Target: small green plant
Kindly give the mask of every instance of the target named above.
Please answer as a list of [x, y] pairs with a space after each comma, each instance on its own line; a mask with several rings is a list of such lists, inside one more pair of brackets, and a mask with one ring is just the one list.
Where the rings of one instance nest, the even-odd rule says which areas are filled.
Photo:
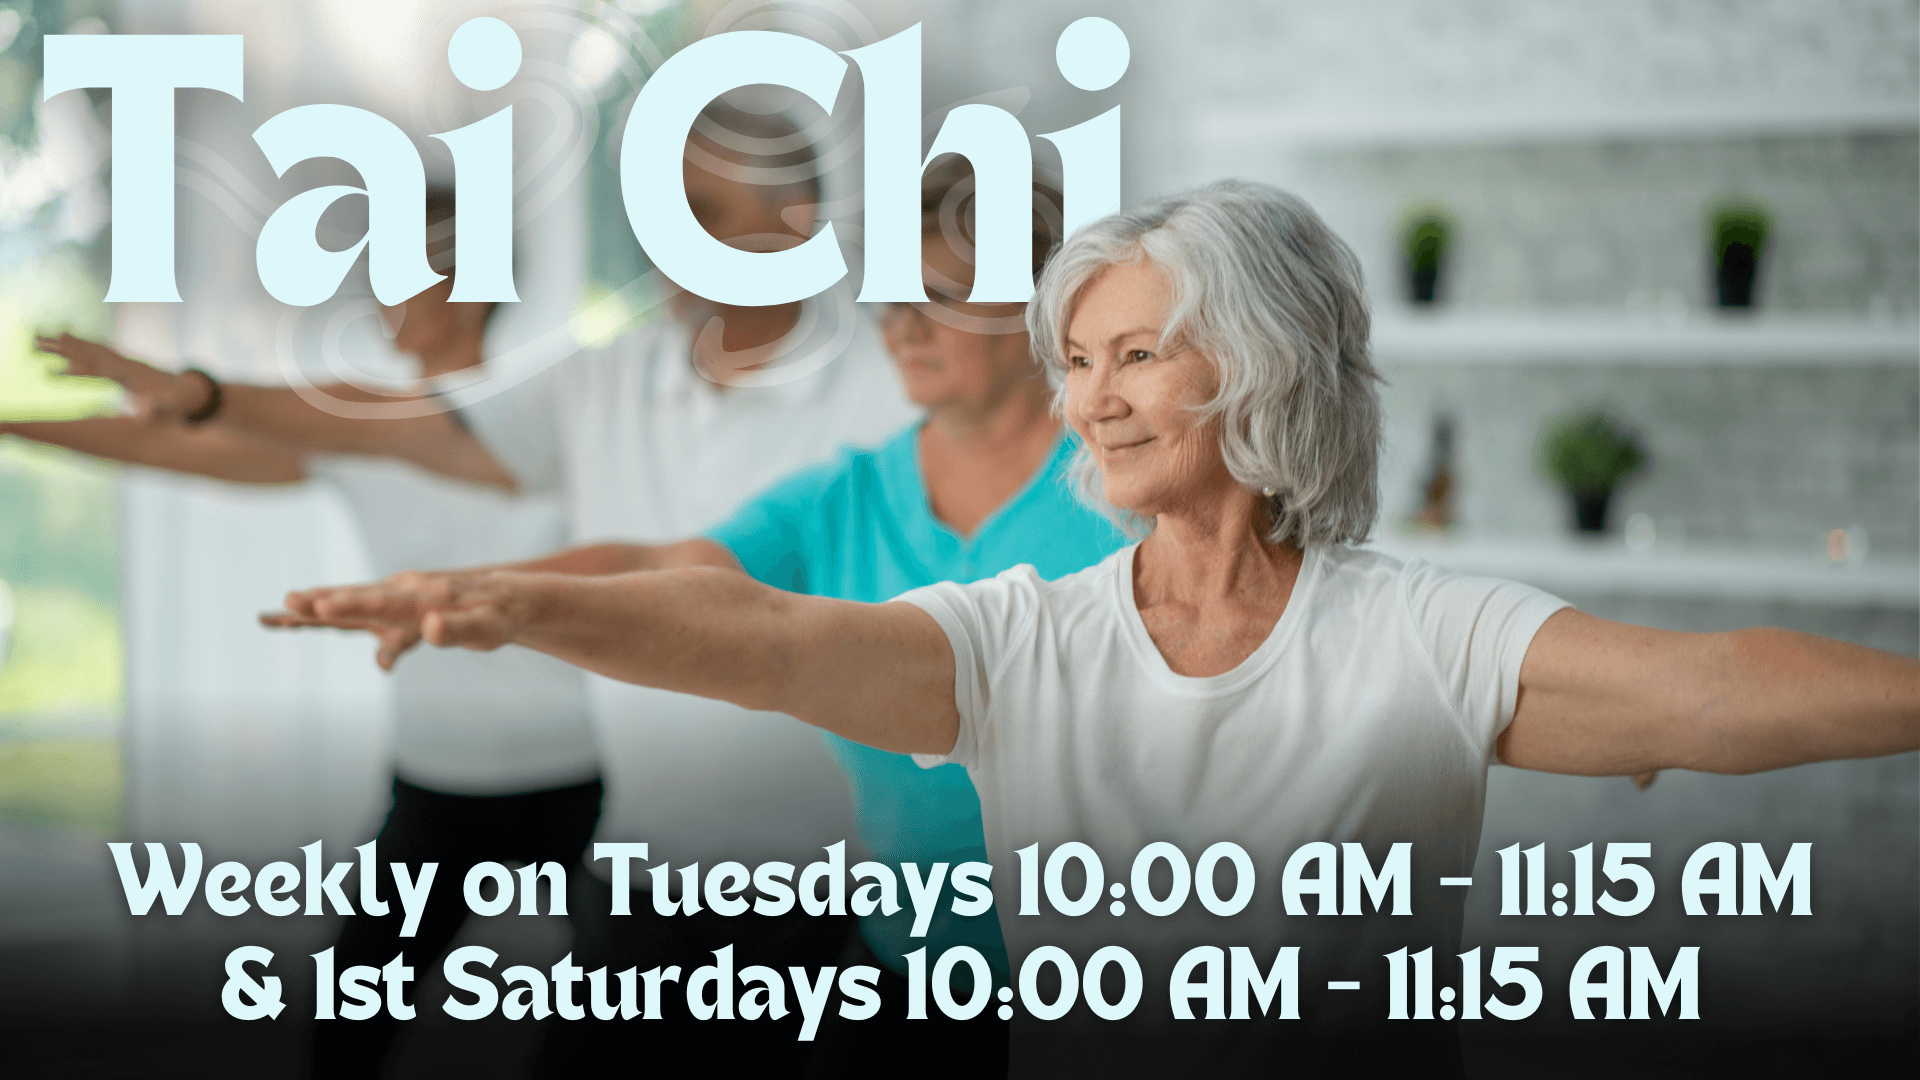
[[1417, 269], [1437, 269], [1448, 244], [1451, 233], [1451, 222], [1447, 217], [1435, 211], [1426, 211], [1413, 216], [1407, 225], [1405, 240], [1410, 264]]
[[1753, 307], [1755, 280], [1772, 225], [1771, 214], [1765, 206], [1751, 199], [1730, 196], [1711, 204], [1708, 215], [1709, 247], [1713, 257], [1714, 284], [1719, 305], [1724, 308], [1743, 309]]
[[1408, 215], [1403, 234], [1413, 301], [1417, 303], [1432, 303], [1435, 299], [1439, 274], [1450, 244], [1452, 229], [1452, 219], [1440, 208], [1429, 206], [1417, 208]]
[[1602, 412], [1586, 411], [1566, 415], [1548, 424], [1542, 439], [1542, 466], [1545, 473], [1569, 491], [1578, 494], [1609, 492], [1645, 465], [1645, 453], [1638, 441]]
[[1716, 261], [1724, 260], [1730, 247], [1737, 244], [1745, 245], [1755, 256], [1763, 250], [1772, 227], [1772, 214], [1765, 205], [1755, 200], [1739, 197], [1729, 197], [1713, 203], [1709, 209], [1710, 244]]

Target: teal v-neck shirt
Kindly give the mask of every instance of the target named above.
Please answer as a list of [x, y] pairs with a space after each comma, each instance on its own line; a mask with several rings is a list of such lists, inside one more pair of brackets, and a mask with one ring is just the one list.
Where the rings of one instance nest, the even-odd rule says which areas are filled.
[[[873, 450], [843, 449], [836, 460], [795, 473], [758, 496], [706, 536], [731, 550], [748, 574], [766, 584], [792, 592], [866, 602], [884, 602], [906, 591], [943, 581], [969, 583], [1026, 563], [1049, 580], [1092, 566], [1129, 542], [1110, 521], [1078, 502], [1068, 486], [1067, 467], [1076, 446], [1064, 434], [1041, 471], [965, 538], [934, 518], [924, 484], [919, 452], [920, 424], [914, 424]], [[826, 739], [848, 776], [861, 835], [878, 860], [891, 864], [918, 863], [923, 874], [936, 862], [987, 861], [979, 800], [964, 768], [950, 764], [922, 770], [906, 755], [881, 751], [826, 733]], [[909, 937], [913, 913], [901, 882], [902, 911], [890, 917], [877, 912], [861, 921], [863, 935], [879, 957], [904, 974], [904, 953], [928, 945], [931, 957], [954, 945], [969, 944], [981, 950], [998, 973], [1006, 973], [1007, 961], [994, 914], [968, 919], [952, 915], [950, 887], [925, 938]]]

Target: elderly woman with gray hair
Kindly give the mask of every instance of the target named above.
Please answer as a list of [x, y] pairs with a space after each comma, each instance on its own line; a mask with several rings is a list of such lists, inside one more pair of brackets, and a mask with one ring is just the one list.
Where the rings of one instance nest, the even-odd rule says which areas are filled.
[[[1078, 231], [1048, 265], [1028, 314], [1033, 345], [1052, 370], [1059, 408], [1082, 442], [1079, 473], [1087, 496], [1143, 538], [1090, 569], [1048, 583], [1026, 566], [971, 585], [938, 584], [877, 605], [790, 595], [719, 570], [678, 570], [596, 579], [506, 572], [294, 593], [278, 623], [418, 628], [431, 643], [485, 649], [516, 641], [612, 677], [780, 711], [871, 746], [966, 765], [981, 797], [998, 911], [1019, 983], [1013, 1071], [1053, 1071], [1061, 1054], [1137, 1067], [1162, 1049], [1187, 1073], [1276, 1066], [1271, 1039], [1331, 1034], [1345, 1068], [1398, 1048], [1454, 1071], [1451, 1023], [1386, 1024], [1403, 1042], [1378, 1037], [1390, 1008], [1383, 953], [1457, 946], [1464, 890], [1438, 883], [1473, 868], [1489, 763], [1580, 775], [1627, 775], [1669, 767], [1738, 774], [1825, 759], [1882, 755], [1920, 748], [1920, 661], [1774, 629], [1691, 635], [1604, 622], [1526, 585], [1449, 573], [1359, 548], [1377, 518], [1378, 378], [1368, 358], [1369, 315], [1356, 258], [1303, 202], [1267, 186], [1230, 180], [1101, 220]], [[1505, 1009], [1521, 995], [1487, 984]]]

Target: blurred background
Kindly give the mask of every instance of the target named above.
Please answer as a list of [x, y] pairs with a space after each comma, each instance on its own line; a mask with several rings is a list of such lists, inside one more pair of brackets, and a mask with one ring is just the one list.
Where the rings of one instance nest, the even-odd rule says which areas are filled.
[[[976, 99], [1014, 111], [1035, 135], [1123, 107], [1125, 202], [1230, 175], [1277, 183], [1306, 197], [1359, 253], [1374, 297], [1374, 352], [1388, 385], [1380, 547], [1539, 584], [1604, 617], [1691, 631], [1780, 625], [1920, 654], [1920, 4], [1913, 0], [1389, 0], [1157, 3], [1048, 0], [618, 3], [0, 0], [0, 422], [112, 412], [111, 389], [50, 379], [31, 332], [72, 328], [169, 367], [194, 362], [228, 378], [284, 382], [291, 370], [395, 375], [398, 361], [353, 285], [319, 309], [282, 309], [257, 284], [251, 251], [262, 220], [291, 194], [344, 174], [319, 161], [274, 177], [249, 133], [281, 109], [328, 100], [377, 110], [413, 134], [433, 178], [451, 178], [443, 146], [427, 138], [514, 103], [522, 142], [517, 235], [523, 303], [495, 328], [494, 352], [511, 353], [563, 322], [579, 342], [602, 341], [648, 315], [644, 262], [618, 197], [617, 134], [635, 88], [679, 46], [726, 29], [782, 29], [848, 50], [923, 22], [928, 139], [948, 106]], [[332, 927], [168, 925], [125, 919], [102, 838], [197, 839], [216, 857], [283, 858], [298, 844], [360, 842], [382, 815], [386, 693], [360, 641], [271, 638], [250, 621], [290, 586], [365, 576], [358, 537], [337, 498], [317, 484], [262, 492], [122, 470], [0, 437], [0, 1009], [21, 1017], [83, 999], [126, 1021], [204, 1014], [220, 982], [215, 945], [277, 935], [322, 946]], [[1517, 936], [1477, 889], [1466, 944], [1539, 944], [1561, 980], [1583, 943], [1698, 943], [1722, 1023], [1672, 1054], [1677, 1076], [1736, 1043], [1793, 1036], [1913, 1048], [1920, 1013], [1920, 763], [1911, 756], [1738, 778], [1665, 774], [1653, 786], [1493, 771], [1479, 876], [1495, 876], [1494, 850], [1520, 839], [1560, 852], [1589, 841], [1655, 840], [1655, 877], [1674, 882], [1687, 852], [1706, 839], [1814, 842], [1819, 927], [1682, 919], [1673, 895], [1632, 927], [1553, 924]], [[42, 34], [244, 33], [246, 102], [199, 90], [177, 94], [180, 305], [104, 305], [111, 103], [103, 91], [39, 100]], [[464, 92], [446, 73], [444, 44], [455, 25], [486, 12], [518, 27], [529, 57], [516, 82], [489, 95]], [[1113, 19], [1132, 39], [1131, 67], [1112, 90], [1076, 91], [1053, 66], [1058, 32], [1087, 14]], [[830, 117], [826, 217], [858, 222], [857, 78]], [[46, 1042], [45, 1063], [136, 1072], [173, 1051], [161, 1024], [142, 1043]], [[288, 1061], [285, 1038], [225, 1025], [220, 1036]], [[1473, 1034], [1468, 1063], [1493, 1076], [1509, 1051]], [[449, 1061], [426, 1019], [415, 1061]], [[463, 1066], [487, 1076], [519, 1058], [487, 1051]], [[537, 948], [565, 951], [557, 924]], [[1786, 1073], [1808, 1063], [1775, 1048]]]

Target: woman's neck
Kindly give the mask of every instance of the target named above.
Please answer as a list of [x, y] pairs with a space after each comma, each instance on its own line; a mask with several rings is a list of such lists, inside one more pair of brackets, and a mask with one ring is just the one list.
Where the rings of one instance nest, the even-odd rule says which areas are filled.
[[1019, 492], [1047, 462], [1059, 438], [1060, 422], [1050, 413], [1050, 393], [1043, 382], [1023, 383], [1010, 392], [986, 404], [960, 404], [933, 407], [919, 435], [923, 479], [934, 516], [961, 535], [971, 535], [983, 521]]
[[1132, 585], [1135, 604], [1148, 635], [1172, 671], [1191, 677], [1212, 677], [1232, 671], [1254, 654], [1271, 635], [1290, 602], [1303, 564], [1303, 552], [1289, 545], [1267, 543], [1262, 535], [1269, 522], [1258, 497], [1228, 480], [1225, 486], [1216, 484], [1190, 505], [1157, 514], [1155, 529], [1135, 554]]
[[1156, 515], [1154, 531], [1142, 544], [1135, 561], [1136, 592], [1141, 602], [1177, 597], [1184, 602], [1199, 605], [1252, 597], [1277, 597], [1281, 608], [1304, 558], [1301, 550], [1291, 545], [1270, 543], [1263, 537], [1270, 523], [1259, 497], [1228, 478], [1211, 485], [1187, 505], [1169, 509]]

